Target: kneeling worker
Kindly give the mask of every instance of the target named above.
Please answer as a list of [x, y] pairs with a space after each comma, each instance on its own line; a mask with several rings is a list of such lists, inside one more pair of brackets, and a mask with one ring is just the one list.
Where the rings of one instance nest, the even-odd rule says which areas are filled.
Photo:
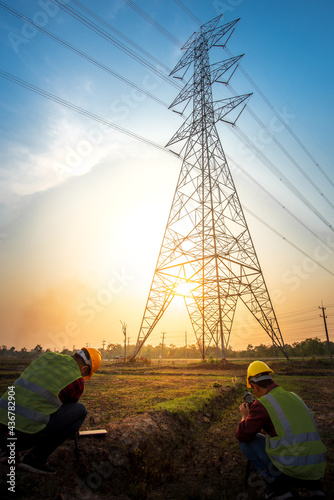
[[10, 398], [7, 391], [0, 400], [0, 422], [2, 429], [2, 450], [8, 454], [7, 440], [9, 424], [9, 409], [15, 413], [15, 425], [14, 434], [17, 439], [15, 446], [15, 452], [31, 449], [19, 465], [20, 468], [46, 474], [55, 472], [46, 462], [51, 453], [69, 437], [73, 436], [78, 431], [85, 419], [87, 412], [85, 406], [78, 401], [84, 391], [84, 379], [88, 380], [100, 367], [102, 356], [98, 350], [91, 348], [83, 348], [72, 356], [49, 352], [43, 354], [29, 365], [9, 389], [15, 396]]
[[244, 403], [240, 406], [241, 420], [235, 433], [242, 451], [268, 485], [269, 492], [265, 498], [273, 500], [285, 500], [293, 497], [291, 489], [299, 487], [299, 495], [324, 498], [321, 481], [325, 473], [326, 461], [326, 449], [321, 440], [311, 411], [299, 396], [280, 387], [272, 378], [273, 371], [264, 363], [260, 361], [255, 361], [249, 365], [247, 373], [247, 387], [252, 389], [257, 399], [250, 407], [248, 403]]

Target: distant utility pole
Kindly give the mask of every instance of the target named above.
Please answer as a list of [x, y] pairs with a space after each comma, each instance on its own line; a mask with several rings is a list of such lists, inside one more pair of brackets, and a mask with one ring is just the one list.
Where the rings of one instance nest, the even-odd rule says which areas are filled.
[[161, 354], [161, 361], [163, 358], [163, 350], [164, 344], [165, 332], [162, 332], [162, 339]]
[[323, 306], [323, 302], [321, 306], [318, 306], [322, 311], [323, 314], [319, 316], [322, 317], [323, 317], [324, 321], [325, 330], [327, 342], [328, 349], [330, 358], [330, 362], [332, 363], [332, 356], [329, 339], [327, 324], [326, 320], [325, 309], [327, 309]]
[[185, 331], [185, 357], [187, 360], [187, 331]]
[[122, 325], [122, 329], [124, 336], [124, 363], [126, 360], [126, 331], [127, 325], [123, 322], [120, 320], [120, 321]]

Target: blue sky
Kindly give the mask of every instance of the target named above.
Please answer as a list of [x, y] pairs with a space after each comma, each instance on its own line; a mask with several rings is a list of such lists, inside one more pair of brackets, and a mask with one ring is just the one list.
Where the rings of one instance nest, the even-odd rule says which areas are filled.
[[[3, 275], [0, 296], [2, 344], [31, 347], [37, 344], [58, 349], [67, 346], [123, 341], [120, 320], [127, 322], [132, 344], [136, 339], [181, 164], [178, 159], [77, 113], [0, 77], [1, 148], [0, 195], [0, 256]], [[334, 180], [332, 127], [333, 103], [333, 4], [328, 1], [269, 2], [260, 0], [182, 1], [183, 9], [177, 2], [156, 0], [135, 2], [160, 26], [155, 27], [122, 0], [96, 2], [81, 0], [82, 4], [127, 37], [127, 41], [110, 31], [113, 37], [135, 53], [157, 66], [167, 75], [182, 55], [178, 42], [184, 43], [199, 26], [197, 20], [203, 23], [222, 13], [226, 22], [241, 18], [227, 48], [233, 55], [246, 54], [230, 83], [233, 90], [215, 84], [213, 91], [215, 99], [254, 92], [235, 129], [223, 124], [218, 125], [222, 145], [229, 159], [232, 172], [284, 338], [288, 342], [312, 336], [323, 338], [324, 332], [317, 307], [323, 302], [333, 326], [334, 233], [330, 226], [334, 213], [332, 204]], [[160, 77], [47, 0], [33, 1], [9, 0], [2, 2], [120, 75], [123, 82], [1, 8], [1, 70], [155, 143], [163, 147], [182, 124], [182, 119], [167, 108], [179, 92], [173, 84]], [[163, 329], [168, 343], [183, 342], [178, 333], [191, 328], [181, 303], [175, 304], [162, 320], [150, 342], [159, 343]], [[268, 343], [268, 339], [241, 309], [231, 337], [231, 345], [236, 348], [249, 344]], [[272, 163], [264, 162], [240, 139], [239, 128]], [[222, 48], [214, 48], [210, 54], [212, 63], [230, 57]], [[156, 101], [125, 83], [124, 78], [156, 97]], [[300, 143], [283, 127], [277, 116], [283, 116]], [[83, 12], [74, 1], [62, 2]], [[99, 21], [91, 18], [103, 31], [108, 29]], [[268, 136], [267, 129], [273, 134], [280, 147]], [[295, 165], [287, 157], [282, 148], [293, 158]]]

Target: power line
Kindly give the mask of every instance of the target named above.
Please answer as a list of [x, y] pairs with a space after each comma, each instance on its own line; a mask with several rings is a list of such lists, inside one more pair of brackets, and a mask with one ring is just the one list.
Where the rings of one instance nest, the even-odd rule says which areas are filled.
[[163, 101], [141, 87], [121, 75], [117, 73], [109, 67], [102, 63], [98, 61], [94, 58], [76, 47], [65, 41], [65, 40], [54, 34], [25, 16], [19, 12], [0, 1], [0, 7], [7, 11], [14, 16], [30, 24], [43, 33], [68, 49], [77, 54], [96, 66], [103, 70], [107, 72], [111, 75], [120, 80], [144, 94], [151, 99], [154, 100], [163, 106], [169, 109], [169, 104]]
[[[265, 130], [268, 135], [295, 167], [309, 183], [317, 192], [326, 203], [334, 210], [334, 205], [325, 195], [322, 191], [316, 184], [308, 175], [305, 171], [297, 162], [275, 136], [265, 124], [260, 119], [252, 110], [249, 106], [246, 106], [246, 110], [259, 125]], [[229, 84], [228, 86], [232, 89], [232, 88]]]
[[[328, 182], [334, 187], [334, 183], [329, 177], [313, 156], [302, 142], [287, 123], [283, 118], [278, 112], [251, 77], [248, 74], [240, 64], [239, 68], [246, 78], [251, 84], [261, 97], [263, 100], [279, 120], [293, 138], [318, 169]], [[232, 54], [225, 46], [224, 48], [225, 50], [231, 58]]]
[[184, 45], [176, 38], [166, 29], [159, 23], [153, 19], [150, 15], [135, 3], [134, 1], [130, 0], [123, 0], [126, 4], [134, 10], [150, 24], [153, 26], [159, 31], [168, 39], [178, 46], [180, 48]]
[[301, 314], [304, 315], [306, 311], [307, 312], [312, 312], [312, 311], [316, 312], [317, 310], [317, 308], [315, 307], [313, 308], [308, 308], [297, 311], [291, 311], [293, 312], [283, 314], [284, 318], [286, 316], [293, 316]]
[[[253, 149], [264, 164], [268, 166], [270, 170], [274, 172], [277, 177], [284, 180], [285, 185], [319, 218], [333, 231], [333, 227], [318, 211], [295, 187], [284, 175], [247, 137], [237, 126], [239, 132], [239, 136], [242, 135], [243, 142], [249, 145]], [[307, 151], [300, 141], [283, 119], [277, 112], [270, 102], [251, 78], [247, 74], [244, 69], [243, 73], [258, 92], [275, 114], [294, 137], [303, 148], [306, 152]], [[155, 27], [157, 23], [153, 20], [150, 15], [131, 0], [122, 0], [135, 10], [146, 20]], [[283, 146], [281, 146], [288, 155], [289, 158], [298, 169], [303, 174], [322, 197], [324, 196], [322, 192], [310, 178], [306, 174]], [[175, 38], [166, 29], [158, 30], [170, 39]], [[189, 11], [180, 0], [178, 2], [178, 4], [183, 6], [183, 10]], [[326, 201], [334, 208], [334, 205], [325, 197]], [[252, 116], [259, 120], [256, 116], [254, 112], [250, 112]], [[224, 45], [224, 49], [232, 56], [232, 55]], [[275, 137], [275, 144], [280, 144], [280, 143]], [[177, 41], [177, 45], [182, 46], [181, 42]], [[316, 165], [321, 168], [317, 162]], [[201, 23], [198, 19], [197, 22]], [[311, 158], [315, 161], [313, 157]]]
[[280, 320], [280, 325], [293, 324], [305, 322], [309, 322], [309, 321], [317, 319], [318, 318], [311, 316], [313, 317], [310, 317], [302, 319], [288, 320], [284, 321]]
[[294, 248], [318, 265], [320, 267], [329, 273], [333, 276], [334, 276], [334, 272], [330, 271], [317, 261], [292, 242], [285, 237], [262, 219], [249, 209], [248, 210], [245, 206], [245, 210], [255, 217], [258, 220], [276, 234], [282, 238]]
[[242, 138], [243, 142], [247, 144], [255, 153], [259, 158], [274, 174], [279, 180], [285, 184], [294, 195], [306, 206], [328, 227], [334, 232], [334, 229], [331, 223], [324, 217], [318, 211], [305, 197], [295, 186], [274, 164], [246, 135], [236, 124], [232, 130], [237, 136]]
[[179, 90], [182, 87], [167, 75], [158, 68], [150, 63], [120, 42], [114, 37], [101, 28], [95, 23], [91, 21], [85, 16], [81, 14], [75, 9], [63, 4], [58, 0], [49, 0], [52, 2], [72, 17], [85, 26], [103, 38], [107, 41], [111, 43], [119, 49], [157, 75], [162, 79], [166, 81]]
[[[166, 107], [169, 105], [142, 89], [132, 82], [119, 75], [112, 70], [63, 40], [57, 37], [28, 19], [7, 6], [5, 6], [1, 1], [0, 4], [4, 8], [30, 23], [46, 34], [73, 51], [74, 51], [94, 64], [100, 67], [131, 86], [137, 89]], [[304, 204], [306, 204], [329, 228], [333, 230], [330, 224], [303, 196], [270, 160], [248, 139], [243, 135], [242, 139], [244, 143], [251, 144], [253, 149], [255, 148], [256, 154], [261, 156], [261, 160], [274, 172], [276, 176], [284, 178], [284, 182]], [[147, 20], [154, 26], [155, 26], [159, 23], [152, 22], [152, 18], [142, 9], [137, 6], [135, 10]], [[79, 2], [75, 0], [75, 3], [83, 8], [97, 19], [103, 21], [99, 16], [97, 16]], [[289, 158], [299, 170], [303, 172], [299, 166], [287, 151], [281, 146], [282, 150], [285, 151]], [[78, 17], [81, 16], [73, 9], [72, 8], [70, 14], [81, 22], [84, 21]], [[323, 196], [321, 191], [306, 174], [304, 174], [315, 189]], [[250, 111], [251, 114], [256, 121], [264, 126], [260, 119], [256, 116], [254, 112]], [[133, 8], [137, 5], [129, 0], [124, 0], [127, 4]], [[277, 145], [281, 145], [274, 136], [273, 139]], [[334, 209], [334, 207], [325, 196], [324, 198]], [[112, 28], [108, 23], [105, 23], [109, 29]], [[243, 134], [239, 128], [239, 135]], [[121, 33], [117, 30], [116, 30], [119, 35]], [[166, 30], [163, 30], [164, 35]], [[87, 26], [86, 22], [83, 23]]]
[[[262, 99], [275, 115], [293, 138], [325, 178], [331, 185], [334, 188], [334, 183], [326, 173], [308, 149], [278, 112], [258, 86], [246, 71], [240, 64], [239, 67], [242, 73], [255, 89]], [[203, 22], [193, 14], [191, 10], [186, 7], [181, 0], [174, 0], [200, 27]], [[230, 57], [234, 56], [224, 44], [224, 49]]]
[[77, 0], [71, 0], [71, 3], [76, 5], [91, 16], [93, 18], [100, 22], [103, 25], [113, 32], [120, 38], [124, 39], [128, 44], [133, 46], [140, 52], [150, 59], [152, 60], [160, 66], [165, 68], [169, 75], [170, 71], [171, 73], [171, 69], [162, 62], [140, 46], [132, 40], [126, 36], [120, 31], [107, 22], [102, 18], [96, 14], [96, 13], [89, 9]]
[[[57, 42], [76, 53], [90, 62], [111, 74], [113, 76], [133, 87], [157, 102], [168, 108], [168, 104], [162, 101], [153, 95], [124, 77], [115, 72], [108, 67], [59, 37], [55, 35], [17, 11], [0, 2], [1, 7], [20, 19], [32, 25], [43, 33], [52, 38]], [[73, 3], [75, 3], [83, 8], [92, 15], [102, 22], [104, 21], [99, 16], [95, 16], [93, 12], [85, 8], [80, 2], [76, 1]], [[252, 115], [260, 124], [264, 125], [256, 116], [252, 111]], [[290, 212], [289, 213], [309, 230], [309, 228], [298, 219]], [[104, 23], [110, 28], [113, 28], [108, 23]], [[116, 33], [121, 34], [117, 29]], [[318, 189], [317, 189], [320, 193], [322, 192]], [[240, 166], [238, 167], [242, 170]]]
[[178, 0], [174, 0], [175, 3], [191, 18], [192, 18], [200, 27], [202, 23], [197, 16], [192, 13], [192, 11], [185, 6], [182, 1]]
[[165, 152], [178, 156], [178, 155], [160, 145], [149, 140], [121, 127], [110, 121], [92, 113], [86, 110], [50, 93], [39, 88], [4, 71], [0, 70], [0, 76], [16, 84], [26, 88], [31, 91], [66, 107], [74, 111], [114, 129], [146, 144]]
[[[146, 144], [165, 152], [169, 153], [175, 156], [180, 157], [178, 154], [154, 142], [119, 126], [112, 122], [92, 113], [61, 98], [39, 88], [4, 71], [0, 70], [0, 76], [33, 92], [64, 106], [85, 116], [99, 122]], [[245, 208], [249, 213], [263, 224], [269, 229], [279, 236], [304, 255], [310, 259], [327, 272], [334, 276], [334, 273], [315, 260], [264, 221], [249, 209]]]
[[263, 184], [257, 181], [244, 169], [232, 158], [228, 155], [226, 155], [229, 161], [233, 164], [252, 182], [267, 195], [277, 203], [284, 210], [301, 225], [320, 242], [327, 247], [327, 243], [322, 240], [311, 228], [295, 215], [284, 205], [275, 197], [273, 195], [271, 192], [264, 188]]

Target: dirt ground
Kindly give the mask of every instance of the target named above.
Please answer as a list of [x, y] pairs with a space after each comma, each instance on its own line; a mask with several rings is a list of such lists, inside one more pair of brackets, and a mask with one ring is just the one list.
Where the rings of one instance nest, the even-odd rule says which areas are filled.
[[[132, 368], [127, 371], [130, 388], [126, 385], [123, 368], [112, 368], [113, 381], [124, 384], [121, 394], [135, 407], [135, 394], [143, 397], [145, 393], [144, 380], [151, 386], [154, 380], [154, 397], [146, 398], [147, 412], [144, 404], [140, 405], [140, 413], [130, 410], [123, 404], [120, 418], [116, 418], [108, 406], [108, 395], [104, 393], [97, 406], [97, 387], [92, 386], [85, 402], [89, 412], [89, 418], [85, 423], [86, 428], [97, 428], [102, 425], [109, 433], [103, 438], [79, 438], [80, 455], [76, 458], [74, 452], [74, 442], [69, 440], [56, 450], [49, 462], [58, 468], [55, 475], [42, 477], [21, 471], [16, 476], [16, 495], [8, 493], [5, 482], [6, 467], [1, 463], [0, 497], [43, 500], [105, 499], [124, 500], [252, 500], [264, 498], [264, 485], [255, 472], [251, 471], [247, 486], [245, 482], [246, 460], [240, 451], [234, 434], [239, 420], [239, 407], [245, 389], [244, 378], [247, 364], [228, 363], [213, 365], [206, 363], [197, 366], [175, 367], [148, 367], [138, 371]], [[277, 382], [287, 389], [296, 391], [314, 412], [321, 436], [328, 449], [328, 465], [325, 478], [323, 482], [327, 500], [334, 499], [334, 428], [334, 369], [313, 361], [289, 364], [271, 363], [277, 374]], [[214, 399], [195, 414], [186, 415], [154, 410], [148, 402], [166, 400], [172, 396], [167, 390], [168, 373], [192, 381], [192, 377], [197, 375], [198, 385], [216, 386]], [[184, 384], [180, 384], [181, 378], [170, 378], [176, 380], [173, 391], [182, 397]], [[134, 388], [131, 377], [134, 373], [141, 380], [142, 391], [139, 384]], [[96, 386], [101, 386], [101, 380], [96, 379]]]

